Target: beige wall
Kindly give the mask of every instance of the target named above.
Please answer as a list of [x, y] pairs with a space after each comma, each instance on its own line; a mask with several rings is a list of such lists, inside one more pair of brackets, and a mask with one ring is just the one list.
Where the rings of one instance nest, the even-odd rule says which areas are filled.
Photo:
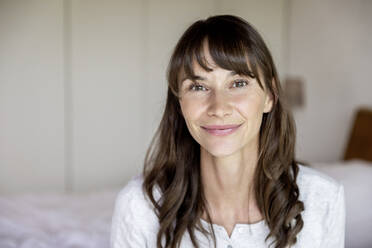
[[369, 75], [372, 55], [372, 34], [369, 30], [372, 10], [371, 1], [362, 0], [350, 1], [260, 0], [252, 1], [235, 0], [181, 1], [130, 0], [114, 1], [86, 1], [0, 0], [0, 34], [2, 38], [0, 45], [0, 193], [35, 191], [82, 191], [122, 185], [135, 174], [141, 171], [144, 153], [159, 122], [164, 105], [166, 89], [165, 72], [170, 53], [185, 28], [197, 19], [216, 14], [237, 14], [254, 24], [263, 35], [273, 53], [282, 79], [286, 76], [302, 76], [305, 82], [305, 107], [295, 111], [298, 144], [297, 156], [310, 162], [339, 160], [344, 150], [354, 111], [360, 105], [372, 106], [372, 88]]
[[63, 36], [62, 1], [44, 1], [40, 0], [26, 1], [2, 1], [0, 3], [0, 151], [0, 192], [38, 191], [50, 189], [60, 191], [64, 191], [64, 158], [64, 123]]
[[297, 151], [298, 157], [311, 162], [320, 161], [320, 162], [335, 161], [341, 159], [346, 145], [353, 119], [353, 114], [359, 106], [367, 106], [372, 107], [372, 83], [370, 74], [372, 54], [372, 34], [371, 30], [372, 18], [372, 1], [360, 0], [349, 1], [345, 0], [334, 1], [330, 0], [325, 1], [321, 0], [308, 1], [304, 0], [293, 0], [290, 4], [288, 74], [294, 76], [300, 76], [304, 78], [306, 91], [306, 107], [294, 112], [298, 128], [297, 135], [298, 144]]
[[370, 71], [372, 54], [372, 34], [369, 27], [371, 23], [372, 3], [366, 0], [314, 1], [297, 0], [233, 1], [212, 0], [204, 1], [135, 1], [129, 0], [113, 1], [86, 1], [0, 0], [0, 34], [2, 38], [0, 45], [0, 193], [35, 191], [82, 191], [122, 185], [135, 174], [141, 171], [144, 154], [161, 117], [166, 93], [165, 71], [171, 51], [185, 28], [197, 19], [216, 14], [238, 14], [254, 24], [263, 35], [272, 51], [282, 79], [287, 75], [303, 77], [305, 82], [305, 107], [294, 112], [297, 124], [297, 157], [311, 162], [340, 160], [344, 150], [354, 111], [360, 105], [372, 106]]
[[305, 83], [305, 107], [294, 111], [297, 127], [297, 157], [311, 162], [340, 160], [344, 149], [355, 109], [362, 105], [372, 106], [372, 88], [369, 75], [372, 55], [372, 34], [369, 30], [372, 10], [371, 1], [361, 0], [350, 1], [258, 0], [158, 1], [154, 0], [86, 1], [0, 0], [0, 34], [2, 38], [0, 45], [0, 193], [35, 191], [82, 191], [123, 185], [129, 178], [141, 171], [144, 154], [161, 117], [166, 93], [165, 71], [171, 51], [185, 28], [198, 19], [215, 14], [237, 14], [251, 22], [262, 33], [272, 52], [282, 79], [286, 76], [302, 76]]

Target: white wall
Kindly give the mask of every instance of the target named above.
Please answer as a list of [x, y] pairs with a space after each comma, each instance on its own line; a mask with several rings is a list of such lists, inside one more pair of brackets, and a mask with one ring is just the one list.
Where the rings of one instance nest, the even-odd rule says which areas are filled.
[[143, 6], [141, 1], [127, 1], [71, 1], [71, 7], [67, 10], [71, 12], [71, 73], [72, 129], [71, 144], [72, 148], [71, 175], [72, 179], [71, 188], [78, 190], [85, 190], [118, 184], [128, 179], [140, 169], [141, 148], [143, 144], [142, 129], [145, 127], [142, 122], [145, 105], [141, 94], [145, 88], [143, 84], [142, 63], [144, 55], [144, 22], [141, 17], [143, 16]]
[[217, 0], [197, 1], [149, 0], [137, 1], [133, 0], [85, 1], [0, 0], [0, 34], [2, 38], [0, 47], [0, 193], [55, 190], [83, 191], [123, 185], [130, 177], [141, 171], [144, 155], [162, 114], [166, 92], [166, 67], [172, 50], [180, 36], [189, 25], [198, 19], [215, 14], [238, 14], [254, 24], [267, 40], [281, 72], [285, 69], [286, 20], [287, 0], [239, 0], [227, 1]]
[[63, 59], [63, 26], [61, 1], [50, 1], [35, 0], [31, 1], [0, 1], [0, 149], [0, 193], [9, 192], [49, 190], [64, 191], [64, 110]]
[[305, 82], [306, 108], [294, 111], [297, 127], [297, 157], [311, 162], [320, 161], [332, 161], [340, 159], [344, 150], [354, 111], [360, 105], [372, 106], [372, 88], [369, 75], [372, 55], [370, 25], [372, 21], [372, 2], [364, 0], [347, 1], [259, 0], [228, 0], [188, 1], [155, 0], [87, 1], [0, 0], [0, 34], [2, 38], [0, 45], [0, 193], [53, 190], [58, 191], [68, 190], [81, 191], [122, 185], [132, 176], [142, 170], [143, 157], [162, 114], [166, 92], [165, 70], [172, 50], [183, 31], [195, 20], [217, 14], [237, 14], [251, 22], [264, 36], [272, 52], [282, 78], [286, 75], [301, 76]]
[[288, 74], [303, 77], [305, 82], [306, 104], [305, 108], [294, 112], [298, 128], [297, 133], [298, 146], [297, 151], [299, 157], [310, 162], [320, 161], [324, 162], [342, 159], [352, 123], [355, 110], [362, 105], [372, 107], [372, 83], [370, 74], [372, 53], [372, 34], [371, 30], [372, 20], [372, 1], [360, 0], [351, 1], [345, 0], [334, 1], [330, 0], [325, 1], [321, 0], [308, 1], [304, 0], [295, 0], [290, 3]]

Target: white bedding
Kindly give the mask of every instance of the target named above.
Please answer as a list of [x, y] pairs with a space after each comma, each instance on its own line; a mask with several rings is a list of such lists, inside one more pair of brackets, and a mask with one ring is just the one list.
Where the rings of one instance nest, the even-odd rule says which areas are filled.
[[115, 198], [119, 190], [109, 190], [87, 194], [46, 194], [28, 195], [8, 197], [0, 197], [0, 247], [3, 248], [104, 248], [109, 248], [109, 238], [112, 214]]
[[372, 163], [359, 160], [351, 160], [346, 162], [324, 163], [319, 163], [311, 164], [312, 167], [331, 176], [344, 185], [346, 206], [346, 219], [345, 248], [372, 248], [372, 169]]
[[[115, 199], [119, 189], [115, 189], [86, 194], [41, 194], [6, 197], [0, 197], [0, 248], [109, 248], [111, 220]], [[314, 168], [324, 172], [342, 183], [345, 187], [346, 205], [346, 233], [345, 248], [372, 248], [372, 164], [357, 160], [348, 162], [328, 163], [321, 163], [311, 164]]]

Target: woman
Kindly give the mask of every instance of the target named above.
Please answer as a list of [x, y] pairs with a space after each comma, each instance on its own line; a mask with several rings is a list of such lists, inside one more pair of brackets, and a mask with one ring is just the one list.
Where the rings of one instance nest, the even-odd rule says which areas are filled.
[[227, 15], [219, 15], [195, 22], [187, 29], [176, 45], [168, 66], [168, 96], [162, 120], [146, 156], [143, 174], [131, 180], [118, 195], [112, 224], [111, 247], [205, 247], [267, 247], [272, 244], [275, 248], [290, 247], [332, 247], [344, 247], [344, 225], [345, 211], [343, 186], [331, 178], [295, 161], [295, 126], [290, 113], [285, 106], [277, 72], [270, 53], [260, 35], [249, 23], [238, 17]]

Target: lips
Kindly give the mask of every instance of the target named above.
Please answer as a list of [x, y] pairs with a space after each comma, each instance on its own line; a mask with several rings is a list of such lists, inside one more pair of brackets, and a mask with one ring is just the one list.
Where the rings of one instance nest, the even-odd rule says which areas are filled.
[[210, 134], [216, 136], [225, 136], [230, 134], [236, 131], [242, 124], [238, 124], [240, 125], [214, 125], [202, 126], [203, 129]]
[[233, 124], [231, 125], [212, 125], [202, 126], [202, 128], [210, 130], [218, 130], [231, 129], [239, 127], [242, 124]]

